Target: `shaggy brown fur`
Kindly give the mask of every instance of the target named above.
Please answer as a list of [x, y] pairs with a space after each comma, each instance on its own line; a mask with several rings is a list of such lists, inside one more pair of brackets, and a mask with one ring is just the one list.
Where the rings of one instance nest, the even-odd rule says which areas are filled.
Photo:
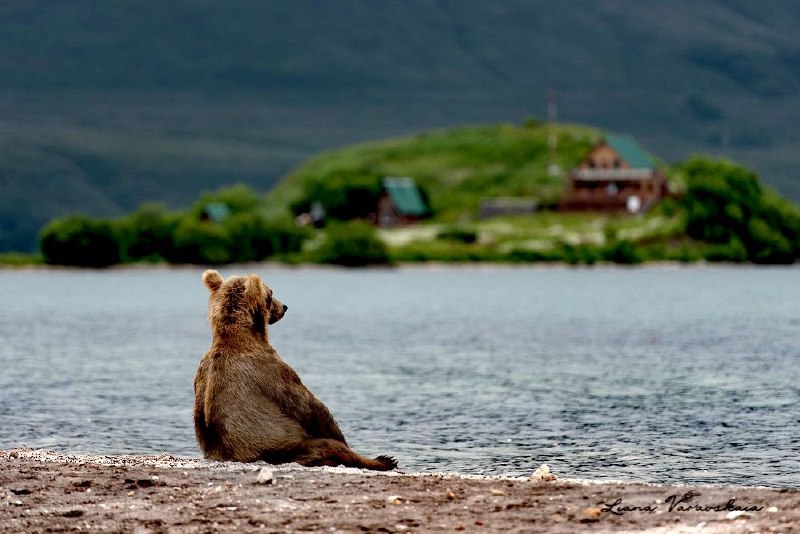
[[203, 281], [210, 291], [209, 316], [213, 337], [212, 346], [201, 360], [194, 382], [195, 397], [194, 418], [197, 440], [206, 458], [246, 462], [262, 460], [272, 463], [296, 462], [306, 466], [341, 465], [379, 470], [392, 470], [397, 464], [393, 458], [385, 456], [369, 459], [359, 455], [349, 448], [338, 425], [325, 405], [303, 384], [295, 371], [283, 361], [269, 343], [266, 324], [273, 324], [282, 318], [288, 308], [272, 296], [272, 291], [255, 275], [231, 278], [224, 282], [217, 271], [208, 270], [203, 273]]

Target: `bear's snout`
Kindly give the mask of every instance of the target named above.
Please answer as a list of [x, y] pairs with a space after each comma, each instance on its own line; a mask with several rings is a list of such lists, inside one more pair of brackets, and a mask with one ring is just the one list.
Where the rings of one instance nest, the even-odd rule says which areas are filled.
[[269, 323], [271, 325], [282, 319], [289, 307], [276, 299], [272, 299], [270, 309], [268, 325]]

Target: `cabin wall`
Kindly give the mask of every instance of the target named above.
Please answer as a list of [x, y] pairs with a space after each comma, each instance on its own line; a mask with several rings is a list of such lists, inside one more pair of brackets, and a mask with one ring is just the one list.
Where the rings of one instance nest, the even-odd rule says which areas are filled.
[[645, 211], [663, 197], [666, 191], [664, 174], [656, 172], [652, 178], [640, 180], [582, 180], [570, 178], [568, 191], [560, 202], [560, 208], [564, 210], [577, 211], [595, 211], [626, 212], [628, 197], [637, 196], [641, 204], [641, 212]]

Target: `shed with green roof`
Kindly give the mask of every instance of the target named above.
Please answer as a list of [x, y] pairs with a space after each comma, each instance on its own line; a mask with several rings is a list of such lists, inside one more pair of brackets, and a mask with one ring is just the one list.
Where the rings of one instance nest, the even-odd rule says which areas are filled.
[[415, 181], [409, 177], [385, 177], [382, 182], [383, 191], [379, 199], [376, 214], [376, 225], [381, 226], [394, 226], [413, 223], [429, 214], [429, 209]]

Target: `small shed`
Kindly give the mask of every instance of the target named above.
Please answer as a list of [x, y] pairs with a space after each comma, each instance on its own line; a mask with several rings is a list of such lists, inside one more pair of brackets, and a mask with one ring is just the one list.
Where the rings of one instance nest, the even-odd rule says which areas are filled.
[[409, 177], [385, 177], [382, 182], [382, 192], [378, 200], [375, 217], [376, 226], [387, 227], [411, 224], [428, 215], [429, 209], [415, 181]]
[[227, 204], [220, 202], [210, 202], [205, 205], [200, 215], [200, 220], [202, 221], [214, 223], [220, 223], [227, 219], [230, 214], [230, 209]]
[[496, 197], [498, 198], [486, 199], [480, 202], [478, 211], [480, 219], [509, 215], [532, 215], [537, 212], [538, 202], [536, 198], [514, 197]]
[[646, 211], [666, 194], [666, 179], [654, 160], [639, 144], [635, 139], [627, 135], [607, 135], [596, 143], [589, 153], [569, 175], [567, 189], [560, 202], [560, 208], [564, 210], [581, 211], [603, 211], [637, 213]]

